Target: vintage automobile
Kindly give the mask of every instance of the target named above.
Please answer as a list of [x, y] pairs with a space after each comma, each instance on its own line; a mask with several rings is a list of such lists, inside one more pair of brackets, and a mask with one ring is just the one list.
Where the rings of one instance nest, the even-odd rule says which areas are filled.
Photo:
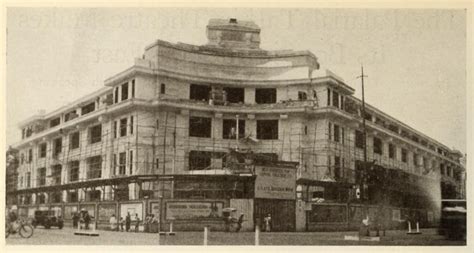
[[32, 224], [35, 228], [39, 225], [44, 227], [44, 228], [48, 229], [52, 227], [57, 227], [62, 230], [64, 223], [64, 222], [60, 214], [58, 216], [54, 210], [36, 210], [34, 214], [34, 218], [32, 222]]
[[467, 224], [466, 213], [467, 215], [466, 203], [465, 199], [449, 199], [445, 200], [442, 200], [441, 218], [438, 231], [440, 235], [445, 235], [448, 239], [453, 240], [466, 240]]

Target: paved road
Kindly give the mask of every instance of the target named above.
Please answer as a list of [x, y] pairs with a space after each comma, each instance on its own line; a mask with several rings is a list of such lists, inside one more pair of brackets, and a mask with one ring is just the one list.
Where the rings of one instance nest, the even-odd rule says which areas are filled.
[[[203, 245], [203, 232], [179, 232], [174, 236], [162, 236], [158, 243], [158, 234], [124, 232], [99, 231], [99, 237], [80, 236], [76, 236], [71, 228], [65, 228], [61, 230], [54, 228], [48, 230], [41, 228], [37, 228], [32, 238], [24, 239], [16, 235], [10, 236], [6, 241], [6, 245], [160, 245]], [[437, 235], [435, 230], [431, 229], [422, 230], [422, 235], [408, 235], [403, 231], [387, 231], [386, 237], [382, 237], [380, 242], [358, 241], [352, 241], [344, 240], [344, 235], [351, 235], [355, 236], [358, 232], [309, 232], [305, 233], [301, 232], [291, 233], [260, 233], [260, 245], [465, 245], [465, 241], [452, 241], [446, 240], [443, 236]], [[208, 237], [208, 245], [254, 245], [255, 241], [255, 234], [251, 232], [234, 233], [214, 232], [210, 231]]]

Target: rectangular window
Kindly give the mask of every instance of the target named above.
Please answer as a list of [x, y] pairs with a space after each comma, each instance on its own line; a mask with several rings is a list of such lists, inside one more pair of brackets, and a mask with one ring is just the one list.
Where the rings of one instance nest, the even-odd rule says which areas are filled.
[[338, 156], [333, 157], [335, 158], [334, 171], [334, 175], [336, 180], [340, 179], [342, 177], [341, 168], [341, 158]]
[[131, 149], [129, 152], [129, 175], [133, 175], [133, 152]]
[[100, 155], [98, 156], [91, 157], [87, 159], [88, 166], [87, 175], [87, 179], [90, 179], [101, 178], [102, 162], [102, 158]]
[[227, 87], [223, 89], [226, 93], [226, 101], [232, 103], [244, 103], [244, 99], [245, 95], [244, 88], [231, 88]]
[[334, 91], [333, 90], [332, 102], [332, 106], [339, 108], [339, 93]]
[[445, 172], [445, 168], [444, 164], [441, 163], [440, 166], [440, 171], [441, 175], [445, 175], [446, 173]]
[[60, 117], [56, 117], [58, 118], [55, 118], [51, 120], [50, 121], [50, 126], [51, 128], [56, 126], [60, 124]]
[[382, 155], [382, 143], [381, 139], [377, 138], [378, 137], [374, 137], [373, 140], [373, 152], [376, 154]]
[[119, 153], [119, 175], [125, 175], [126, 171], [126, 152], [123, 152]]
[[189, 170], [203, 170], [208, 169], [211, 165], [211, 158], [212, 154], [211, 152], [195, 151], [190, 151], [189, 156]]
[[113, 124], [113, 134], [114, 138], [117, 138], [117, 128], [118, 126], [117, 121], [114, 121]]
[[163, 83], [161, 83], [160, 86], [160, 94], [165, 94], [166, 92], [166, 85]]
[[371, 114], [366, 112], [365, 115], [365, 120], [370, 121], [372, 121], [372, 115]]
[[133, 79], [132, 82], [132, 96], [130, 97], [134, 98], [135, 96], [135, 79]]
[[96, 143], [101, 142], [102, 138], [102, 127], [99, 123], [99, 125], [94, 126], [89, 129], [90, 140], [90, 144], [92, 144]]
[[401, 158], [402, 162], [406, 163], [407, 161], [407, 150], [402, 148], [401, 151]]
[[79, 132], [75, 132], [70, 135], [70, 149], [74, 149], [79, 148], [80, 139], [80, 135]]
[[191, 84], [190, 87], [190, 99], [193, 100], [204, 101], [208, 101], [209, 99], [211, 88], [210, 86], [204, 85]]
[[119, 95], [119, 87], [115, 87], [114, 94], [114, 103], [118, 103]]
[[53, 140], [53, 156], [56, 156], [62, 152], [62, 138], [60, 137]]
[[53, 165], [52, 168], [51, 174], [52, 180], [52, 184], [55, 185], [60, 185], [61, 183], [62, 166], [59, 164], [57, 165]]
[[121, 85], [121, 101], [127, 100], [128, 98], [128, 82]]
[[134, 117], [132, 116], [130, 116], [130, 134], [133, 135], [134, 131]]
[[106, 94], [104, 98], [103, 96], [103, 99], [102, 104], [107, 105], [112, 105], [114, 102], [113, 97], [113, 93], [108, 93], [110, 94]]
[[47, 201], [46, 200], [45, 194], [39, 193], [41, 194], [37, 195], [36, 203], [39, 204], [43, 204]]
[[44, 186], [46, 183], [46, 168], [42, 167], [44, 168], [39, 168], [38, 171], [37, 175], [38, 181], [38, 186]]
[[328, 136], [329, 140], [333, 140], [333, 136], [332, 134], [333, 130], [333, 126], [331, 122], [329, 122], [328, 125]]
[[327, 92], [327, 106], [330, 106], [331, 104], [331, 91], [328, 87]]
[[418, 166], [419, 165], [418, 162], [418, 155], [414, 153], [413, 154], [413, 164], [414, 166]]
[[90, 190], [92, 191], [88, 191], [86, 197], [87, 195], [86, 200], [87, 201], [100, 201], [101, 197], [101, 191], [99, 190]]
[[211, 118], [199, 117], [190, 117], [189, 120], [189, 136], [192, 137], [199, 137], [210, 138], [211, 136], [211, 132], [212, 126]]
[[120, 137], [126, 136], [127, 134], [127, 118], [124, 118], [120, 120]]
[[389, 147], [389, 158], [394, 159], [396, 158], [396, 149], [394, 145], [390, 143], [388, 147]]
[[78, 201], [78, 193], [76, 192], [68, 192], [67, 197], [69, 203], [79, 202]]
[[302, 91], [298, 91], [298, 100], [304, 101], [302, 100], [307, 100], [307, 96], [306, 92]]
[[358, 148], [363, 149], [364, 147], [364, 136], [363, 132], [356, 130], [355, 133], [355, 144], [356, 148]]
[[69, 162], [69, 182], [74, 182], [79, 180], [79, 168], [80, 162], [78, 161], [73, 161]]
[[65, 123], [66, 122], [78, 117], [77, 112], [76, 114], [76, 110], [72, 110], [74, 111], [71, 111], [65, 114], [64, 119]]
[[81, 115], [85, 115], [94, 111], [95, 109], [95, 102], [92, 102], [86, 105], [81, 108]]
[[34, 150], [30, 149], [28, 151], [28, 163], [31, 163], [33, 160], [33, 151]]
[[334, 135], [333, 138], [334, 136], [333, 140], [336, 142], [339, 142], [340, 140], [340, 127], [338, 125], [334, 124]]
[[27, 188], [31, 187], [31, 172], [27, 172], [26, 175], [26, 186]]
[[[236, 123], [237, 121], [233, 119], [224, 119], [223, 122], [223, 139], [236, 139], [237, 135], [237, 128]], [[239, 138], [241, 138], [245, 137], [245, 120], [239, 120], [239, 130], [238, 128], [239, 134]]]
[[278, 130], [279, 132], [279, 121], [277, 120], [257, 120], [257, 139], [266, 140], [277, 140], [279, 135]]
[[26, 137], [30, 137], [33, 133], [33, 126], [32, 128], [31, 126], [27, 128], [26, 133]]
[[258, 104], [271, 104], [276, 103], [277, 92], [275, 88], [259, 88], [255, 89], [255, 102]]
[[116, 175], [117, 163], [117, 156], [118, 155], [114, 154], [113, 155], [112, 167], [113, 175]]

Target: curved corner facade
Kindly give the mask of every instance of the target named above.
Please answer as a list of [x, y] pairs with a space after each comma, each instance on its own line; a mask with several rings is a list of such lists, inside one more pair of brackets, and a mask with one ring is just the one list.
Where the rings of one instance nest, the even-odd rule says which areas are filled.
[[141, 219], [150, 212], [159, 216], [164, 230], [172, 221], [176, 230], [194, 230], [206, 225], [223, 230], [222, 208], [235, 207], [249, 218], [243, 229], [251, 230], [268, 213], [272, 213], [277, 231], [300, 231], [357, 228], [364, 211], [374, 216], [381, 204], [390, 219], [390, 226], [397, 227], [404, 219], [418, 219], [424, 227], [437, 223], [440, 199], [463, 198], [465, 175], [461, 152], [451, 149], [370, 105], [366, 106], [368, 161], [375, 161], [367, 187], [367, 206], [359, 197], [363, 151], [361, 102], [353, 96], [354, 90], [330, 70], [321, 70], [316, 56], [306, 51], [267, 51], [260, 49], [260, 29], [254, 23], [232, 20], [211, 20], [208, 28], [209, 44], [198, 46], [158, 40], [147, 47], [142, 57], [136, 59], [133, 66], [105, 80], [105, 87], [68, 105], [49, 113], [35, 116], [21, 123], [22, 140], [15, 145], [20, 155], [17, 189], [11, 192], [16, 195], [21, 214], [26, 216], [38, 209], [56, 209], [63, 213], [67, 221], [74, 210], [85, 208], [94, 214], [99, 224], [107, 224], [110, 212], [122, 217], [124, 210], [134, 209]]

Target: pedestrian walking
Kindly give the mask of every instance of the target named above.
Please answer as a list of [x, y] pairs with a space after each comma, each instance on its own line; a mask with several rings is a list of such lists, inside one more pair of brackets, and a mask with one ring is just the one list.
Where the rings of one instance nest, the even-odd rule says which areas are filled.
[[78, 224], [80, 219], [80, 217], [78, 213], [79, 212], [74, 212], [73, 215], [72, 219], [73, 223], [73, 228], [78, 228]]
[[114, 213], [113, 215], [112, 213], [112, 215], [109, 221], [110, 225], [110, 229], [113, 231], [116, 231], [118, 227], [117, 226], [117, 220]]
[[264, 218], [264, 222], [265, 230], [263, 231], [270, 232], [271, 232], [272, 226], [272, 221], [271, 214], [269, 214]]
[[365, 217], [367, 218], [362, 220], [361, 225], [359, 229], [359, 236], [370, 236], [370, 229], [369, 227], [370, 223], [369, 217], [368, 215]]
[[140, 217], [139, 219], [138, 214], [135, 214], [135, 232], [139, 232], [139, 231]]
[[91, 220], [91, 218], [88, 212], [86, 211], [84, 215], [84, 219], [85, 227], [86, 230], [89, 229], [89, 225]]
[[129, 232], [131, 223], [131, 220], [130, 213], [128, 212], [125, 219], [125, 226], [126, 232]]
[[124, 221], [123, 217], [120, 217], [119, 221], [120, 231], [123, 232], [124, 230]]

